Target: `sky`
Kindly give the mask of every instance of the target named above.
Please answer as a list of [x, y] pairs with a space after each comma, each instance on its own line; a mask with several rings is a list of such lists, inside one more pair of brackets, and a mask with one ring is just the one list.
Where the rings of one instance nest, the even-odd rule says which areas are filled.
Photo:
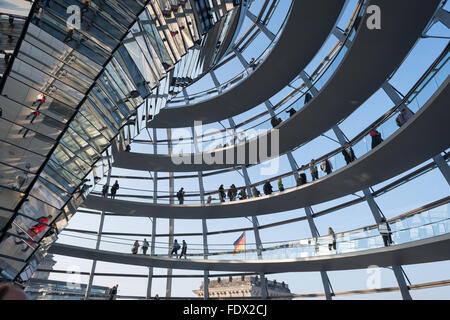
[[[434, 170], [376, 199], [384, 215], [391, 218], [449, 195], [448, 184], [438, 170]], [[448, 39], [428, 38], [420, 40], [390, 81], [402, 94], [406, 94], [447, 45]], [[374, 224], [368, 204], [362, 203], [314, 219], [320, 234], [326, 234], [330, 225], [336, 232], [342, 232]], [[341, 124], [341, 129], [351, 139], [372, 122], [391, 108], [393, 104], [383, 91], [379, 90]], [[292, 293], [322, 293], [323, 289], [319, 272], [299, 272], [285, 274], [269, 275], [267, 279], [287, 282]], [[419, 265], [403, 266], [412, 284], [449, 279], [450, 262], [446, 261]], [[307, 222], [303, 221], [260, 231], [263, 243], [302, 239], [312, 237]], [[328, 272], [334, 291], [339, 292], [366, 288], [369, 275], [366, 270]], [[152, 227], [151, 220], [147, 218], [127, 218], [106, 216], [104, 232], [151, 233]], [[94, 277], [94, 285], [112, 286], [119, 283], [119, 295], [146, 296], [147, 278]], [[292, 153], [298, 163], [306, 163], [338, 147], [337, 143], [322, 135]], [[192, 290], [198, 289], [203, 278], [172, 279], [172, 297], [194, 297]], [[216, 190], [222, 182], [226, 187], [232, 184], [245, 185], [240, 173], [233, 172], [204, 178], [205, 190]], [[77, 213], [69, 223], [68, 228], [98, 231], [99, 216]], [[208, 220], [208, 230], [213, 231], [253, 226], [246, 218]], [[96, 272], [146, 274], [149, 268], [98, 262]], [[69, 268], [86, 272], [90, 271], [91, 261], [57, 256], [55, 269], [62, 270]], [[450, 287], [411, 291], [413, 299], [450, 299]], [[120, 179], [122, 193], [150, 194], [126, 189], [153, 190], [153, 182], [130, 179]], [[267, 27], [274, 33], [278, 33], [291, 1], [280, 1], [277, 9]], [[236, 58], [215, 72], [221, 83], [230, 79], [244, 69]], [[256, 40], [242, 53], [247, 60], [260, 55], [271, 42], [261, 33]], [[234, 241], [240, 236], [240, 232], [208, 237], [209, 246], [217, 248], [231, 248]], [[338, 40], [331, 35], [305, 70], [310, 75]], [[258, 217], [261, 225], [306, 215], [303, 209]], [[175, 232], [202, 232], [202, 221], [175, 220]], [[345, 299], [402, 299], [399, 292], [346, 296]], [[62, 232], [59, 242], [94, 247], [95, 241], [71, 237], [78, 234]], [[199, 190], [197, 178], [187, 179], [175, 179], [175, 190], [184, 187], [187, 192]], [[203, 91], [212, 88], [212, 80], [208, 75], [188, 89], [189, 94]], [[381, 269], [381, 287], [397, 286], [393, 272], [387, 269]], [[343, 198], [313, 206], [314, 213], [355, 198], [355, 196], [348, 196]], [[238, 123], [264, 111], [265, 105], [261, 105], [232, 119]], [[152, 295], [165, 296], [165, 279], [153, 279]], [[357, 0], [350, 0], [339, 24], [340, 28], [345, 28]], [[268, 178], [261, 175], [260, 170], [263, 164], [248, 169], [252, 182]], [[438, 23], [427, 34], [435, 36], [449, 36], [448, 30]], [[201, 249], [202, 237], [188, 237], [189, 250]], [[152, 145], [132, 144], [132, 152], [152, 153]], [[0, 1], [0, 11], [16, 10], [17, 1]], [[142, 176], [144, 173], [114, 168], [112, 175]], [[157, 219], [157, 233], [167, 233], [169, 223], [167, 219]], [[102, 243], [101, 248], [109, 250], [130, 250], [125, 245]], [[279, 170], [274, 176], [290, 170], [287, 156], [282, 156]], [[284, 89], [269, 100], [276, 105], [290, 90]], [[189, 274], [202, 275], [203, 271], [174, 270], [174, 274]], [[263, 0], [255, 0], [250, 9], [254, 14], [258, 12]], [[169, 191], [168, 180], [158, 182], [158, 190]], [[52, 274], [51, 279], [66, 281], [66, 275]], [[253, 232], [247, 232], [247, 243], [255, 243]], [[159, 246], [167, 247], [168, 238], [158, 238]], [[165, 139], [167, 134], [162, 130], [158, 130], [158, 139]], [[240, 34], [247, 30], [250, 21], [246, 19]], [[166, 269], [155, 269], [155, 274], [166, 275]], [[377, 189], [396, 179], [394, 178], [373, 187]], [[158, 147], [158, 153], [167, 153], [167, 147]], [[285, 186], [293, 185], [293, 178], [285, 180]], [[144, 132], [136, 139], [148, 139], [148, 135]], [[324, 134], [335, 140], [335, 135], [331, 131]], [[218, 123], [206, 127], [222, 129]], [[87, 283], [87, 276], [80, 276], [80, 281]], [[365, 150], [354, 150], [361, 155]], [[94, 240], [94, 236], [81, 235]], [[302, 83], [297, 79], [293, 84]], [[449, 210], [448, 206], [440, 210]], [[124, 242], [121, 238], [115, 241]]]

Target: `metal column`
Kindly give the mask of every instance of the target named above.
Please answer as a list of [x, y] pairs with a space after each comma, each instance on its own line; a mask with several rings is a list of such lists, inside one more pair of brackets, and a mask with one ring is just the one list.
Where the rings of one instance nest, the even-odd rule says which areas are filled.
[[[295, 181], [298, 181], [299, 177], [298, 170], [298, 165], [295, 160], [293, 156], [291, 151], [288, 151], [286, 154], [291, 167], [291, 169], [294, 173]], [[276, 115], [274, 111], [272, 103], [268, 100], [264, 102], [264, 103], [271, 117], [275, 117]]]
[[[327, 274], [324, 270], [320, 272], [326, 297], [327, 300], [331, 300], [334, 293], [332, 288], [331, 283]], [[313, 209], [309, 206], [305, 207], [305, 211], [310, 227], [311, 232], [314, 237], [319, 237], [320, 235], [317, 229], [313, 219]], [[310, 92], [312, 97], [318, 96], [319, 92], [314, 86], [309, 75], [303, 70], [300, 74], [300, 78], [304, 81]]]
[[[332, 299], [332, 289], [330, 281], [326, 272], [321, 270], [321, 276], [323, 284], [326, 297], [327, 301]], [[291, 168], [294, 173], [295, 180], [298, 181], [299, 177], [298, 172], [298, 166], [290, 150], [287, 155]], [[314, 88], [310, 79], [306, 72], [302, 71], [300, 75], [303, 80], [307, 85], [310, 89], [312, 95], [317, 95], [318, 90]], [[318, 236], [318, 232], [314, 222], [312, 218], [312, 208], [307, 206], [304, 210], [310, 213], [310, 218], [307, 219], [310, 225], [311, 232], [314, 237]], [[269, 100], [265, 101], [265, 105], [271, 117], [276, 116], [274, 111], [273, 106]], [[235, 50], [235, 52], [242, 65], [247, 68], [248, 64], [240, 53], [239, 51]]]
[[241, 63], [244, 67], [245, 68], [246, 68], [250, 65], [249, 64], [245, 59], [240, 51], [236, 49], [233, 50], [235, 54]]
[[[172, 280], [172, 276], [173, 270], [168, 268], [167, 273], [166, 294], [166, 298], [170, 298], [171, 296]], [[169, 172], [169, 203], [172, 205], [174, 201], [173, 197], [174, 189], [174, 185], [173, 172]], [[170, 255], [172, 243], [173, 243], [174, 225], [174, 219], [170, 217], [169, 222], [169, 244], [168, 255]], [[168, 151], [169, 155], [170, 155], [172, 151], [171, 138], [171, 129], [167, 129]]]
[[[257, 217], [253, 216], [252, 221], [253, 226], [255, 235], [255, 239], [257, 247], [258, 257], [260, 259], [262, 259], [262, 249], [263, 247], [261, 241], [258, 226], [259, 228], [259, 223]], [[242, 166], [242, 170], [244, 179], [246, 186], [248, 197], [252, 196], [251, 189], [251, 184], [247, 170], [246, 166]], [[260, 273], [261, 281], [262, 299], [267, 299], [268, 297], [267, 282], [264, 273]], [[221, 92], [220, 87], [220, 83], [217, 78], [214, 72], [211, 70], [210, 74], [214, 84], [219, 90], [219, 94]], [[248, 66], [248, 64], [238, 50], [235, 49], [234, 51], [241, 62], [244, 66]], [[235, 130], [236, 126], [234, 120], [231, 118], [228, 119], [231, 129]], [[233, 143], [235, 143], [235, 139], [233, 139]]]
[[270, 41], [274, 41], [275, 39], [275, 35], [263, 24], [259, 21], [258, 21], [257, 17], [248, 10], [246, 12], [247, 17], [265, 34]]
[[332, 31], [332, 33], [341, 43], [345, 43], [345, 47], [349, 47], [350, 46], [352, 42], [350, 40], [346, 42], [346, 44], [345, 41], [347, 37], [341, 29], [336, 26], [335, 26]]
[[[202, 230], [204, 254], [204, 260], [208, 260], [209, 253], [208, 244], [207, 233], [208, 235], [207, 220], [202, 218]], [[198, 173], [199, 178], [199, 182], [200, 196], [201, 204], [205, 204], [205, 195], [203, 179], [203, 174], [201, 170]], [[209, 299], [209, 271], [204, 269], [204, 299], [207, 300]], [[196, 130], [195, 132], [195, 127], [192, 127], [192, 133], [194, 146], [196, 154], [201, 151], [198, 146], [197, 135]]]
[[[380, 224], [383, 216], [381, 210], [374, 200], [372, 193], [369, 188], [365, 188], [367, 189], [362, 190], [365, 196], [365, 198], [368, 204], [372, 214], [377, 224]], [[401, 266], [393, 266], [394, 274], [397, 280], [402, 296], [404, 300], [412, 300], [408, 290]], [[344, 134], [337, 124], [332, 128], [341, 145], [344, 146], [347, 140]]]
[[[204, 255], [204, 260], [208, 260], [209, 251], [208, 248], [207, 234], [208, 232], [206, 219], [202, 219], [202, 229], [203, 235]], [[207, 300], [209, 299], [209, 272], [208, 270], [204, 270], [204, 299]]]
[[[320, 271], [326, 297], [327, 300], [331, 300], [332, 294], [331, 295], [332, 290], [330, 281], [325, 271]], [[295, 181], [299, 181], [298, 166], [293, 156], [291, 151], [286, 153], [291, 169], [294, 173]], [[311, 214], [308, 220], [310, 227], [311, 232], [315, 238], [319, 234], [316, 227]], [[267, 109], [271, 117], [276, 116], [274, 111], [273, 106], [269, 100], [265, 102], [265, 104]], [[305, 211], [312, 213], [312, 208], [306, 206]]]
[[222, 91], [220, 87], [220, 83], [217, 78], [217, 76], [216, 76], [214, 71], [212, 69], [210, 72], [210, 75], [216, 88], [218, 89], [218, 91], [219, 95]]
[[[93, 280], [95, 272], [97, 260], [93, 260], [89, 277], [88, 283], [85, 294], [84, 299], [88, 301], [90, 293], [92, 286]], [[105, 216], [105, 211], [102, 211], [100, 220], [99, 227], [96, 244], [96, 250], [99, 250], [101, 241], [101, 237], [102, 235]], [[107, 181], [108, 186], [110, 185], [110, 181], [112, 168], [110, 162], [109, 164], [109, 168], [108, 172]], [[108, 161], [109, 163], [109, 158]]]
[[[156, 228], [157, 220], [157, 218], [153, 217], [152, 220], [152, 226], [151, 251], [151, 255], [154, 256], [155, 254]], [[153, 203], [157, 203], [157, 198], [158, 192], [157, 194], [158, 184], [158, 172], [155, 171], [153, 175]], [[151, 299], [152, 295], [151, 294], [152, 285], [153, 271], [153, 267], [149, 267], [149, 273], [147, 289], [147, 299]], [[154, 154], [157, 154], [157, 132], [156, 128], [153, 128], [153, 144]]]
[[[155, 254], [155, 245], [156, 225], [156, 218], [152, 218], [152, 230], [151, 249], [151, 255], [154, 256]], [[149, 299], [153, 298], [152, 297], [151, 293], [152, 287], [153, 271], [153, 267], [149, 267], [149, 272], [147, 290], [147, 294], [146, 298]]]
[[309, 75], [304, 71], [303, 70], [300, 74], [300, 77], [304, 82], [308, 88], [310, 92], [313, 97], [317, 96], [319, 93], [319, 91], [315, 88]]
[[[258, 220], [256, 216], [252, 216], [252, 221], [254, 232], [257, 249], [258, 260], [262, 260], [262, 252], [263, 248], [260, 236], [259, 229], [259, 224]], [[264, 273], [259, 273], [261, 280], [261, 295], [262, 299], [267, 299], [268, 297], [267, 281]], [[247, 191], [249, 198], [251, 195], [251, 183], [246, 166], [244, 164], [242, 167], [242, 171]], [[236, 127], [234, 120], [231, 118], [228, 119], [231, 128], [235, 129]], [[233, 139], [233, 143], [235, 143], [235, 139]]]
[[448, 164], [443, 157], [439, 154], [432, 158], [438, 167], [444, 177], [449, 185], [450, 185], [450, 168]]
[[[436, 164], [449, 185], [450, 185], [450, 169], [447, 163], [439, 153], [438, 155], [434, 156], [433, 159]], [[399, 93], [397, 91], [390, 83], [386, 81], [383, 85], [382, 87], [385, 92], [388, 96], [394, 103], [395, 105], [399, 105], [403, 100]], [[412, 112], [405, 104], [405, 108], [412, 114]], [[445, 11], [448, 15], [449, 13], [442, 9], [439, 10], [441, 11]]]
[[[327, 300], [332, 300], [332, 296], [334, 295], [330, 280], [326, 272], [327, 271], [320, 271], [322, 281], [325, 293], [326, 299]], [[310, 228], [311, 233], [314, 238], [316, 238], [320, 237], [320, 235], [314, 221], [313, 216], [313, 211], [311, 207], [305, 207], [305, 211], [306, 215]]]
[[[262, 260], [262, 253], [260, 253], [263, 249], [260, 238], [259, 233], [258, 225], [259, 225], [257, 217], [252, 217], [253, 226], [254, 228], [258, 254], [258, 258]], [[297, 181], [299, 177], [298, 174], [298, 167], [291, 153], [290, 150], [287, 154], [291, 167], [294, 172], [295, 179]], [[247, 170], [245, 166], [242, 167], [245, 181], [247, 186], [247, 190], [250, 190], [248, 194], [251, 194], [250, 184], [250, 180], [248, 176]], [[248, 63], [239, 51], [235, 49], [234, 51], [239, 60], [246, 69], [249, 65]], [[273, 106], [269, 100], [265, 101], [265, 105], [271, 117], [275, 117], [275, 113], [273, 109]], [[264, 300], [264, 294], [268, 295], [267, 289], [267, 285], [265, 277], [263, 273], [259, 275], [261, 275], [262, 284], [264, 284], [263, 297]], [[233, 120], [229, 118], [231, 128], [235, 128], [235, 124]]]
[[450, 13], [444, 9], [442, 8], [440, 8], [436, 14], [436, 19], [446, 26], [449, 30], [450, 28]]
[[[299, 176], [297, 170], [298, 172], [298, 166], [295, 161], [293, 157], [291, 152], [289, 151], [287, 154], [287, 156], [293, 171], [295, 171], [294, 174], [296, 181], [298, 180]], [[271, 117], [272, 117], [276, 116], [274, 110], [272, 103], [268, 100], [264, 102], [264, 103]], [[235, 53], [239, 60], [243, 66], [243, 67], [247, 68], [249, 65], [248, 63], [242, 55], [238, 50], [235, 50]], [[232, 126], [235, 127], [235, 125]], [[216, 86], [217, 88], [217, 83]]]
[[[252, 221], [254, 232], [257, 249], [258, 260], [262, 260], [263, 259], [262, 252], [263, 248], [260, 236], [259, 229], [259, 222], [256, 216], [252, 216]], [[261, 279], [261, 295], [262, 299], [266, 299], [268, 298], [268, 294], [267, 281], [264, 273], [260, 271], [259, 275]]]
[[392, 269], [399, 285], [399, 286], [403, 300], [412, 300], [412, 298], [409, 291], [410, 290], [405, 280], [405, 276], [403, 268], [399, 265], [394, 265], [396, 266], [392, 266]]

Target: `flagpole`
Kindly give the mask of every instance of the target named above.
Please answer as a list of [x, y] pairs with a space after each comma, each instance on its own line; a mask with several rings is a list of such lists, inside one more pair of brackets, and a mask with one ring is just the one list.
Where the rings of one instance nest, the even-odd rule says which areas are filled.
[[[245, 244], [244, 255], [244, 260], [246, 260], [246, 254], [247, 248]], [[244, 231], [244, 238], [246, 242], [246, 231]]]

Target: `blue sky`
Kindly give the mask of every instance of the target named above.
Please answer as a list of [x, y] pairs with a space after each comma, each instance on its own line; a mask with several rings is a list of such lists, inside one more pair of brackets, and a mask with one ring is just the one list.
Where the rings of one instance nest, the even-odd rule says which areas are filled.
[[[449, 195], [448, 185], [437, 169], [426, 174], [376, 199], [382, 211], [388, 218], [393, 217]], [[435, 38], [421, 39], [390, 81], [402, 94], [406, 94], [430, 65], [442, 51], [449, 40]], [[330, 225], [337, 233], [373, 224], [373, 219], [366, 202], [320, 217], [315, 220], [319, 232], [325, 235]], [[340, 126], [350, 140], [370, 123], [391, 108], [393, 104], [383, 91], [379, 90], [345, 121]], [[319, 273], [292, 273], [267, 276], [270, 280], [285, 281], [293, 293], [323, 293], [323, 288]], [[450, 262], [443, 262], [403, 267], [413, 284], [448, 279]], [[311, 237], [307, 221], [295, 223], [261, 231], [262, 242], [284, 241]], [[366, 289], [367, 270], [328, 272], [333, 287], [336, 292], [361, 289]], [[125, 232], [150, 233], [152, 228], [150, 218], [134, 218], [106, 217], [104, 232]], [[146, 279], [96, 277], [93, 284], [109, 286], [119, 283], [119, 295], [145, 296], [147, 283]], [[310, 159], [318, 157], [338, 147], [336, 143], [324, 137], [318, 137], [292, 154], [298, 163], [307, 163]], [[205, 190], [216, 190], [221, 183], [227, 187], [233, 183], [237, 185], [245, 185], [242, 176], [234, 172], [215, 177], [204, 177]], [[202, 279], [173, 279], [172, 296], [190, 297], [195, 295], [191, 291], [200, 288]], [[99, 216], [77, 213], [69, 224], [68, 228], [98, 230]], [[97, 272], [137, 273], [144, 274], [148, 273], [148, 268], [97, 262]], [[208, 221], [209, 231], [252, 226], [250, 221], [244, 218]], [[410, 292], [415, 299], [448, 299], [450, 295], [450, 288], [444, 287]], [[63, 270], [70, 266], [78, 266], [81, 271], [89, 271], [91, 262], [87, 260], [62, 257], [58, 256], [55, 268]], [[247, 60], [257, 56], [270, 44], [265, 35], [261, 34], [243, 53]], [[274, 33], [278, 31], [289, 7], [290, 1], [281, 1], [268, 26]], [[230, 79], [243, 69], [238, 60], [235, 59], [216, 72], [220, 82]], [[303, 208], [294, 211], [259, 217], [260, 225], [305, 215]], [[305, 70], [310, 74], [335, 44], [337, 39], [331, 36]], [[175, 220], [175, 232], [202, 232], [201, 221]], [[153, 181], [129, 180], [121, 179], [120, 184], [124, 193], [131, 193], [124, 188], [131, 188], [147, 190], [153, 189]], [[207, 239], [211, 245], [230, 245], [239, 237], [240, 233], [211, 236]], [[346, 296], [345, 299], [401, 299], [400, 292], [356, 296]], [[199, 190], [198, 179], [175, 179], [175, 191], [184, 186], [186, 191]], [[187, 90], [190, 94], [212, 88], [211, 78], [207, 76]], [[397, 286], [392, 271], [383, 269], [381, 273], [381, 287]], [[339, 26], [344, 29], [354, 8], [356, 0], [350, 0]], [[349, 196], [312, 207], [316, 212], [356, 197]], [[95, 242], [61, 236], [61, 242], [93, 247]], [[165, 290], [165, 279], [154, 279], [152, 293], [164, 296]], [[234, 118], [236, 124], [250, 116], [264, 111], [266, 106], [262, 105]], [[429, 35], [449, 36], [448, 30], [438, 23], [430, 30]], [[252, 182], [265, 179], [260, 174], [261, 165], [248, 169]], [[167, 219], [157, 219], [157, 233], [167, 233], [169, 224]], [[113, 175], [126, 175], [141, 176], [145, 173], [119, 169], [113, 169]], [[279, 174], [290, 171], [286, 156], [282, 156]], [[133, 151], [151, 153], [152, 146], [132, 145]], [[191, 249], [202, 242], [201, 237], [186, 237]], [[272, 97], [271, 101], [274, 105], [290, 91], [286, 89]], [[263, 2], [262, 0], [255, 0], [250, 11], [257, 13]], [[13, 8], [13, 2], [0, 0], [0, 8]], [[168, 181], [159, 181], [158, 190], [169, 190]], [[197, 272], [178, 270], [174, 270], [174, 274], [203, 274], [202, 270]], [[247, 232], [247, 243], [255, 243], [253, 232]], [[163, 130], [158, 130], [158, 139], [166, 139], [166, 134]], [[66, 280], [66, 276], [54, 274], [51, 279]], [[248, 28], [250, 20], [246, 19], [240, 34]], [[155, 274], [165, 274], [167, 270], [155, 269]], [[168, 238], [160, 238], [156, 241], [167, 243]], [[167, 152], [166, 148], [162, 147], [157, 150], [161, 153]], [[80, 280], [86, 284], [88, 277], [82, 276]], [[145, 139], [149, 137], [144, 133], [137, 139]], [[326, 132], [329, 137], [336, 138], [332, 132]], [[111, 245], [103, 244], [103, 248], [112, 249]], [[285, 186], [294, 183], [286, 179]], [[377, 189], [389, 181], [373, 187]], [[207, 126], [221, 129], [220, 125]], [[164, 173], [159, 176], [168, 176]]]

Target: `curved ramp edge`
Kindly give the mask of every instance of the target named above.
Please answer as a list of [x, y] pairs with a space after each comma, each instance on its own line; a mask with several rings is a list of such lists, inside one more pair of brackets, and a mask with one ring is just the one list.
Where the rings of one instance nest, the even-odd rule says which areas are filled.
[[[279, 134], [279, 154], [284, 154], [298, 146], [304, 144], [332, 128], [335, 124], [349, 116], [381, 87], [383, 83], [401, 63], [418, 39], [433, 15], [440, 1], [432, 0], [425, 2], [412, 2], [404, 0], [395, 1], [387, 0], [375, 0], [370, 2], [379, 5], [383, 12], [388, 13], [383, 16], [382, 30], [370, 30], [365, 27], [367, 17], [360, 23], [360, 27], [346, 55], [338, 68], [316, 97], [294, 115], [276, 128]], [[235, 146], [231, 146], [211, 152], [186, 154], [182, 157], [187, 160], [180, 164], [174, 163], [168, 154], [147, 154], [128, 152], [121, 152], [114, 155], [114, 166], [125, 169], [136, 170], [174, 172], [192, 172], [225, 169], [244, 164], [254, 164], [255, 160], [249, 157], [252, 144], [264, 143], [268, 141], [268, 156], [272, 148], [270, 144], [274, 129], [257, 138]], [[214, 164], [205, 163], [204, 159], [215, 155], [222, 152], [221, 160]], [[245, 153], [245, 159], [238, 161], [237, 154]], [[179, 110], [178, 116], [188, 116], [188, 112]], [[255, 163], [260, 163], [267, 159], [260, 158], [259, 153]], [[172, 127], [176, 127], [175, 122], [168, 122]], [[226, 159], [228, 154], [235, 154], [230, 158]], [[195, 159], [202, 159], [198, 165]], [[243, 102], [242, 98], [238, 98], [237, 102]], [[213, 108], [207, 108], [213, 111], [216, 107], [216, 103]], [[241, 93], [244, 98], [246, 93]], [[172, 115], [172, 119], [177, 117]]]
[[114, 263], [162, 268], [193, 270], [199, 270], [241, 272], [257, 272], [272, 273], [295, 272], [329, 271], [363, 269], [373, 265], [384, 267], [395, 265], [406, 265], [450, 260], [450, 233], [440, 236], [392, 246], [334, 255], [295, 259], [259, 260], [186, 260], [127, 254], [91, 249], [55, 243], [49, 249], [48, 253], [80, 258]]
[[177, 205], [159, 204], [110, 199], [101, 197], [89, 196], [82, 206], [92, 209], [114, 213], [125, 216], [137, 216], [163, 218], [190, 219], [208, 219], [231, 218], [269, 214], [303, 208], [336, 199], [359, 191], [387, 180], [419, 165], [446, 149], [450, 146], [450, 132], [448, 128], [450, 92], [449, 84], [450, 75], [424, 106], [406, 123], [381, 144], [355, 161], [323, 178], [311, 183], [269, 196], [219, 204], [201, 205]]
[[247, 78], [238, 85], [211, 99], [187, 106], [162, 109], [147, 125], [148, 128], [164, 128], [191, 127], [195, 121], [201, 121], [205, 124], [222, 120], [244, 112], [269, 99], [293, 80], [306, 66], [323, 44], [334, 26], [345, 4], [345, 0], [324, 0], [306, 1], [294, 0], [291, 13], [278, 41], [266, 60]]

